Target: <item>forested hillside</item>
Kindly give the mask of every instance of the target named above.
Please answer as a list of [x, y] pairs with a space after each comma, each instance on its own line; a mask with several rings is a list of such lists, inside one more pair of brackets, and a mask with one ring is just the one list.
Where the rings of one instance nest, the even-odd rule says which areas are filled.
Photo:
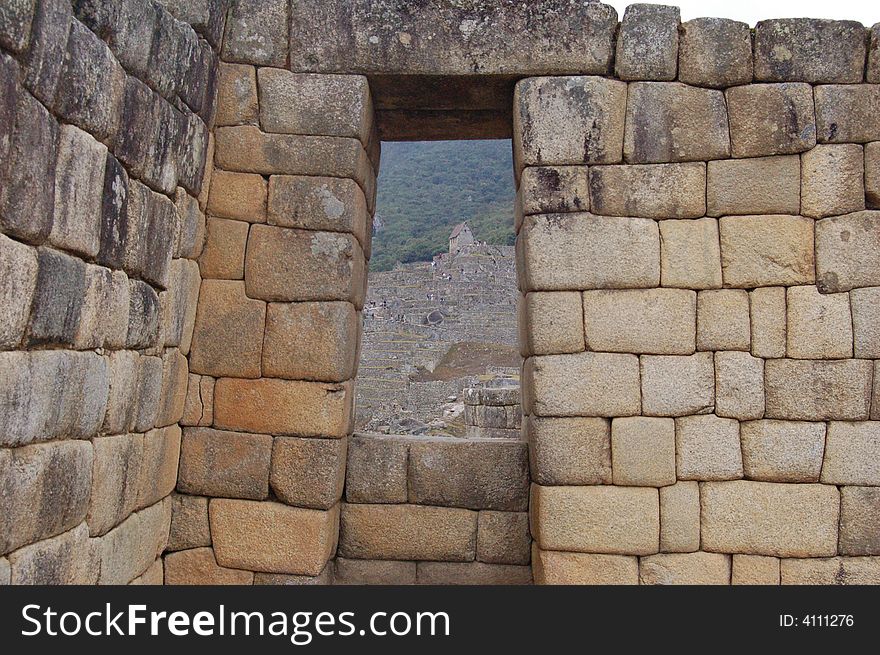
[[514, 186], [510, 141], [383, 142], [378, 192], [371, 270], [389, 270], [397, 262], [425, 261], [448, 248], [447, 240], [451, 230], [458, 222], [468, 221], [477, 239], [500, 245], [512, 245], [514, 241], [513, 218]]

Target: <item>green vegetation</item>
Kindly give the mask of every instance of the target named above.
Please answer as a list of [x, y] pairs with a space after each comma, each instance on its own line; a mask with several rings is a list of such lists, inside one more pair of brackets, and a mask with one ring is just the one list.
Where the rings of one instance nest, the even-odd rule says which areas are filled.
[[510, 140], [493, 141], [383, 142], [376, 213], [377, 227], [373, 239], [373, 250], [370, 268], [375, 271], [390, 270], [396, 262], [428, 261], [435, 255], [448, 249], [448, 237], [454, 225], [467, 220], [477, 239], [499, 245], [512, 245], [514, 241], [513, 219], [514, 187]]

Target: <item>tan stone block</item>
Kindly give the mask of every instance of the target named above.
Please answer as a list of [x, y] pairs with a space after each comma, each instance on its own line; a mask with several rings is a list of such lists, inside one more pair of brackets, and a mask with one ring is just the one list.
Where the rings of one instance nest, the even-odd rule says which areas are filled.
[[[199, 203], [199, 199], [191, 195], [182, 187], [177, 187], [174, 202], [178, 217], [179, 229], [176, 238], [173, 256], [177, 258], [196, 259], [198, 258], [204, 245], [206, 217], [202, 208]], [[207, 173], [203, 177], [202, 187], [206, 199], [208, 191], [204, 188], [207, 183]]]
[[744, 290], [723, 290], [708, 290], [699, 292], [696, 301], [697, 316], [696, 345], [699, 350], [750, 350], [750, 322], [748, 293]]
[[381, 560], [362, 560], [337, 557], [335, 561], [336, 569], [334, 584], [341, 585], [411, 585], [416, 584], [416, 562]]
[[156, 504], [134, 513], [98, 540], [94, 540], [100, 562], [100, 575], [97, 584], [106, 585], [126, 584], [146, 571], [162, 553], [166, 547], [171, 517], [171, 505], [170, 498], [166, 498]]
[[199, 426], [203, 427], [210, 426], [213, 421], [212, 412], [214, 379], [209, 377], [190, 374], [188, 383], [183, 415], [180, 422], [181, 426]]
[[9, 579], [8, 584], [18, 585], [94, 585], [97, 581], [99, 563], [88, 537], [88, 530], [85, 524], [81, 523], [73, 529], [51, 538], [36, 542], [8, 554]]
[[215, 558], [220, 566], [272, 573], [287, 573], [301, 575], [319, 575], [334, 551], [337, 540], [339, 521], [339, 505], [334, 506], [330, 511], [296, 508], [275, 502], [243, 500], [212, 499], [208, 505]]
[[815, 278], [814, 265], [814, 220], [805, 217], [778, 215], [761, 216], [727, 216], [720, 219], [720, 228], [722, 267], [725, 286], [748, 288], [781, 285], [812, 284]]
[[821, 145], [821, 144], [802, 155], [801, 214], [816, 218], [845, 214], [865, 209], [864, 168], [864, 156], [862, 146], [854, 144]]
[[875, 208], [880, 207], [880, 141], [866, 144], [864, 149], [865, 153], [865, 194], [868, 207]]
[[232, 378], [223, 378], [216, 381], [214, 397], [214, 423], [217, 428], [298, 436], [343, 437], [351, 431], [353, 392], [352, 383], [336, 384], [271, 379], [247, 380]]
[[10, 585], [10, 578], [11, 574], [10, 567], [8, 560], [4, 557], [5, 558], [0, 558], [0, 585]]
[[763, 416], [765, 408], [764, 381], [764, 361], [745, 352], [716, 352], [715, 357], [715, 383], [716, 387], [715, 412], [718, 416], [743, 420], [758, 419]]
[[709, 216], [764, 214], [781, 214], [796, 215], [800, 213], [801, 171], [800, 157], [793, 155], [710, 161], [708, 165], [707, 212]]
[[873, 386], [873, 398], [871, 402], [871, 407], [870, 418], [873, 420], [880, 420], [880, 361], [874, 361]]
[[259, 109], [258, 103], [256, 70], [254, 66], [221, 62], [219, 66], [219, 75], [217, 91], [217, 102], [215, 126], [236, 125], [257, 122]]
[[810, 484], [781, 484], [740, 480], [728, 482], [708, 482], [701, 485], [702, 548], [706, 551], [790, 557], [817, 557], [833, 555], [837, 552], [838, 526], [840, 495], [836, 487], [830, 485]]
[[172, 585], [249, 585], [253, 584], [254, 573], [250, 571], [238, 570], [219, 566], [216, 561], [213, 550], [209, 548], [197, 548], [168, 554], [164, 560], [164, 566], [165, 584]]
[[695, 481], [680, 481], [672, 485], [660, 488], [660, 551], [665, 552], [693, 552], [699, 550], [700, 542], [700, 507], [699, 484]]
[[473, 561], [476, 550], [477, 513], [467, 509], [413, 505], [398, 505], [342, 504], [339, 553], [343, 557], [361, 559], [459, 561]]
[[646, 290], [610, 290], [588, 291], [583, 292], [584, 320], [587, 347], [594, 351], [660, 354], [692, 354], [695, 348], [694, 336], [695, 332], [697, 295], [694, 291], [681, 289], [650, 289]]
[[880, 555], [880, 487], [841, 487], [841, 512], [839, 550], [842, 555]]
[[136, 352], [123, 350], [110, 353], [108, 359], [109, 387], [107, 409], [101, 431], [104, 434], [114, 435], [123, 433], [131, 427], [137, 407], [139, 356]]
[[543, 485], [577, 485], [610, 484], [612, 479], [609, 420], [598, 418], [547, 418], [529, 417], [527, 426], [530, 452], [529, 458], [532, 480]]
[[764, 287], [750, 291], [751, 354], [756, 357], [767, 358], [778, 358], [785, 357], [786, 351], [787, 328], [786, 305], [786, 289], [782, 287]]
[[640, 487], [595, 486], [583, 487], [546, 487], [533, 484], [530, 508], [530, 522], [533, 536], [541, 549], [616, 554], [646, 555], [659, 552], [659, 497], [657, 489]]
[[731, 480], [741, 478], [743, 474], [743, 466], [739, 435], [739, 424], [736, 420], [718, 417], [713, 414], [702, 416], [689, 416], [676, 419], [676, 455], [678, 480]]
[[347, 439], [327, 439], [278, 437], [274, 441], [269, 482], [272, 489], [281, 501], [291, 505], [320, 509], [329, 509], [341, 499], [345, 477]]
[[678, 7], [644, 4], [634, 4], [626, 8], [617, 36], [615, 63], [615, 76], [624, 80], [673, 80], [676, 76], [679, 41], [680, 13]]
[[597, 214], [611, 216], [631, 216], [664, 219], [669, 218], [696, 218], [706, 215], [706, 164], [702, 162], [634, 165], [596, 166], [589, 168], [590, 194], [592, 211]]
[[479, 512], [478, 523], [476, 553], [476, 559], [482, 562], [498, 564], [525, 565], [530, 562], [531, 542], [528, 516], [528, 512], [503, 512], [487, 510]]
[[543, 550], [533, 547], [533, 568], [535, 584], [550, 585], [638, 585], [638, 558], [634, 556], [576, 553]]
[[829, 293], [847, 291], [857, 287], [880, 286], [880, 211], [864, 211], [842, 216], [823, 219], [816, 222], [816, 283], [822, 293]]
[[704, 552], [694, 552], [692, 553], [660, 554], [640, 558], [639, 571], [639, 584], [648, 585], [729, 585], [731, 577], [731, 564], [729, 555]]
[[867, 287], [869, 288], [854, 289], [849, 293], [852, 315], [852, 326], [854, 338], [854, 352], [856, 358], [880, 358], [880, 287]]
[[272, 437], [268, 435], [230, 432], [205, 428], [187, 428], [184, 433], [180, 455], [180, 469], [177, 489], [183, 493], [215, 497], [240, 498], [259, 500], [268, 497], [270, 462], [272, 455]]
[[641, 288], [658, 286], [660, 281], [660, 250], [659, 231], [655, 221], [642, 218], [600, 217], [589, 214], [573, 213], [525, 217], [520, 234], [523, 278], [522, 291], [545, 290], [574, 290], [608, 288]]
[[828, 423], [824, 461], [822, 469], [821, 481], [828, 484], [861, 485], [880, 486], [880, 421], [840, 422], [833, 421]]
[[141, 509], [160, 501], [169, 495], [173, 490], [177, 481], [178, 467], [180, 456], [181, 430], [178, 425], [172, 425], [165, 428], [151, 430], [144, 435], [143, 457], [139, 469], [138, 495], [137, 508]]
[[177, 348], [166, 350], [163, 356], [162, 384], [159, 407], [156, 419], [156, 427], [163, 427], [178, 423], [183, 413], [188, 381], [188, 360]]
[[355, 434], [350, 438], [347, 457], [345, 490], [346, 500], [351, 503], [406, 503], [408, 495], [407, 480], [408, 441], [403, 438], [372, 434], [362, 435]]
[[160, 558], [155, 560], [153, 564], [142, 574], [131, 581], [128, 585], [137, 585], [142, 586], [146, 585], [153, 586], [159, 586], [164, 584], [164, 561]]
[[642, 411], [645, 415], [656, 416], [680, 416], [705, 413], [713, 410], [715, 402], [715, 385], [712, 353], [707, 352], [686, 356], [653, 356], [645, 355], [640, 358], [642, 401]]
[[202, 278], [219, 279], [240, 280], [244, 279], [244, 265], [249, 223], [241, 221], [209, 217], [207, 221], [207, 235], [204, 248], [199, 260], [199, 267]]
[[853, 333], [849, 297], [848, 293], [821, 294], [815, 286], [801, 286], [787, 288], [787, 356], [796, 359], [834, 359], [851, 358], [853, 354]]
[[244, 221], [251, 223], [262, 223], [266, 222], [268, 188], [266, 180], [260, 174], [229, 172], [217, 169], [213, 174], [207, 208], [209, 214], [219, 217]]
[[304, 379], [331, 382], [341, 382], [354, 377], [357, 360], [360, 326], [360, 317], [352, 304], [345, 302], [305, 302], [301, 303], [269, 303], [266, 318], [266, 331], [263, 346], [263, 375], [289, 379]]
[[244, 283], [237, 281], [206, 280], [202, 283], [190, 357], [191, 372], [217, 377], [227, 375], [246, 377], [259, 377], [261, 373], [260, 363], [266, 310], [266, 303], [246, 297]]
[[752, 84], [730, 88], [725, 92], [729, 113], [732, 156], [736, 158], [799, 153], [810, 149], [816, 145], [816, 130], [812, 88], [808, 83], [783, 83], [779, 84]]
[[418, 584], [433, 585], [528, 585], [532, 583], [532, 576], [531, 567], [522, 565], [491, 564], [478, 562], [417, 562], [417, 574]]
[[781, 584], [786, 585], [875, 585], [880, 584], [880, 558], [876, 557], [832, 557], [834, 558], [786, 559], [781, 560]]
[[718, 221], [710, 217], [696, 220], [664, 220], [659, 223], [661, 242], [661, 286], [695, 289], [721, 288], [722, 283], [721, 258], [719, 240]]
[[525, 215], [551, 213], [582, 212], [590, 210], [590, 194], [588, 166], [540, 166], [526, 168], [521, 172], [518, 194], [522, 206], [521, 211]]
[[732, 566], [731, 585], [780, 585], [780, 559], [772, 557], [753, 555], [733, 554], [732, 559]]
[[140, 485], [140, 471], [143, 464], [144, 438], [141, 434], [99, 437], [93, 440], [94, 456], [92, 471], [92, 483], [87, 520], [90, 536], [103, 535], [136, 510]]
[[310, 575], [296, 575], [273, 573], [265, 573], [255, 572], [254, 577], [254, 585], [274, 585], [297, 586], [324, 586], [334, 584], [334, 564], [335, 560], [331, 560], [318, 575], [314, 576]]
[[[831, 84], [816, 86], [815, 91], [816, 117], [818, 137], [821, 142], [852, 143], [862, 143], [880, 140], [880, 84]], [[850, 81], [861, 81], [861, 79], [854, 79]]]
[[674, 484], [676, 479], [675, 462], [675, 425], [672, 418], [628, 417], [612, 420], [611, 441], [613, 484], [627, 486], [653, 486], [658, 487]]
[[825, 448], [825, 423], [819, 423], [770, 420], [745, 421], [741, 425], [741, 439], [745, 477], [749, 479], [770, 482], [818, 482]]
[[523, 334], [522, 344], [526, 347], [524, 355], [535, 354], [539, 355], [582, 352], [585, 348], [584, 339], [583, 314], [581, 294], [577, 292], [532, 292], [520, 297], [520, 303], [522, 314], [520, 326]]
[[525, 412], [543, 416], [626, 416], [638, 414], [641, 406], [640, 399], [639, 362], [636, 355], [588, 352], [569, 355], [551, 355], [529, 358], [524, 365]]
[[797, 420], [863, 420], [868, 417], [871, 391], [872, 365], [868, 360], [839, 360], [833, 361], [780, 359], [765, 361], [766, 417]]
[[172, 506], [172, 518], [167, 547], [167, 551], [175, 551], [207, 546], [211, 546], [211, 539], [208, 515], [208, 499], [204, 497], [190, 496], [176, 493], [171, 496]]

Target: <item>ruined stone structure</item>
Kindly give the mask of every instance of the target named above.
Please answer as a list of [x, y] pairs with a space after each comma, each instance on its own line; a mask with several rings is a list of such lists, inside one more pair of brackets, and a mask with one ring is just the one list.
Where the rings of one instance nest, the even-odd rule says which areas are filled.
[[[0, 5], [0, 579], [17, 583], [231, 582], [237, 583], [406, 582], [666, 583], [863, 583], [880, 581], [880, 239], [880, 94], [880, 28], [839, 21], [781, 20], [748, 25], [705, 18], [681, 25], [675, 8], [635, 5], [619, 20], [613, 8], [585, 0], [397, 2], [390, 0], [236, 0], [228, 9], [224, 0], [16, 0]], [[517, 244], [525, 442], [494, 439], [476, 443], [351, 435], [355, 378], [380, 139], [484, 138], [513, 136], [518, 193]]]

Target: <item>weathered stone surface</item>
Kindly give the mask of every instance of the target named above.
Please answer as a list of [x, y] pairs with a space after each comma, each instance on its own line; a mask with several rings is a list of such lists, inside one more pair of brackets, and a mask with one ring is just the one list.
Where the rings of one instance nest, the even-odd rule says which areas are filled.
[[845, 214], [865, 209], [864, 170], [864, 156], [862, 146], [854, 144], [837, 144], [829, 145], [821, 144], [802, 155], [801, 211], [803, 215], [817, 218]]
[[659, 487], [672, 484], [676, 481], [675, 448], [675, 425], [673, 420], [668, 418], [629, 417], [612, 420], [611, 440], [613, 484], [625, 486], [650, 486]]
[[130, 289], [129, 280], [123, 271], [112, 272], [108, 269], [86, 263], [85, 286], [80, 319], [73, 341], [76, 349], [117, 348], [126, 347], [130, 306]]
[[766, 358], [779, 358], [785, 356], [787, 324], [786, 311], [786, 289], [782, 287], [766, 287], [756, 289], [750, 292], [751, 346], [752, 356]]
[[175, 551], [206, 546], [210, 546], [211, 539], [208, 515], [208, 498], [177, 494], [173, 494], [171, 498], [172, 506], [172, 518], [167, 547], [167, 551]]
[[249, 173], [240, 173], [215, 170], [213, 174], [207, 209], [211, 215], [255, 223], [266, 222], [267, 191], [268, 185], [262, 175]]
[[611, 290], [587, 291], [583, 293], [584, 319], [587, 348], [596, 351], [646, 353], [653, 354], [691, 354], [695, 348], [694, 338], [697, 316], [697, 294], [690, 290], [668, 289], [652, 289], [648, 290]]
[[177, 480], [181, 446], [181, 428], [175, 424], [165, 428], [151, 430], [144, 435], [143, 459], [140, 466], [140, 475], [137, 507], [140, 509], [162, 500], [171, 494]]
[[145, 432], [155, 425], [158, 412], [162, 385], [163, 371], [162, 360], [157, 357], [147, 356], [140, 358], [138, 376], [138, 382], [137, 403], [134, 409], [133, 420], [131, 428], [133, 432]]
[[630, 163], [656, 163], [710, 160], [730, 157], [730, 137], [724, 96], [721, 91], [698, 88], [675, 82], [638, 82], [629, 84], [627, 106], [626, 131], [623, 152], [625, 160]]
[[13, 51], [17, 52], [25, 48], [29, 42], [30, 30], [34, 15], [36, 6], [35, 0], [16, 0], [4, 4], [0, 9], [0, 45]]
[[723, 88], [751, 83], [753, 71], [751, 30], [748, 24], [724, 18], [696, 18], [682, 24], [679, 31], [678, 77], [681, 82], [692, 85]]
[[707, 352], [686, 356], [644, 356], [640, 358], [642, 400], [642, 413], [651, 416], [681, 416], [711, 412], [715, 403], [715, 385], [712, 354]]
[[437, 507], [414, 505], [398, 505], [342, 504], [339, 553], [343, 557], [361, 559], [457, 561], [473, 561], [476, 551], [477, 512], [459, 508]]
[[231, 378], [223, 378], [216, 381], [214, 396], [214, 423], [216, 428], [298, 436], [342, 437], [349, 433], [352, 416], [353, 392], [351, 383], [336, 384], [272, 379], [246, 380]]
[[856, 287], [880, 285], [880, 230], [876, 229], [880, 221], [880, 212], [870, 211], [863, 211], [847, 215], [824, 219], [816, 222], [816, 261], [817, 285], [822, 293], [831, 293], [849, 290]]
[[497, 564], [522, 565], [528, 564], [530, 560], [531, 542], [527, 512], [501, 512], [488, 510], [479, 512], [478, 524], [476, 557], [478, 561]]
[[552, 355], [528, 358], [524, 367], [524, 388], [528, 391], [524, 403], [524, 412], [544, 416], [624, 416], [637, 415], [640, 411], [639, 367], [638, 356], [627, 354], [597, 353], [588, 352], [569, 355]]
[[734, 87], [726, 91], [730, 123], [731, 153], [733, 157], [756, 157], [797, 153], [809, 150], [816, 145], [816, 129], [812, 89], [808, 84], [798, 83], [754, 84]]
[[96, 545], [100, 561], [100, 577], [97, 583], [114, 585], [125, 584], [145, 572], [156, 559], [164, 551], [167, 540], [171, 517], [171, 502], [168, 498], [132, 515], [101, 538]]
[[159, 288], [166, 288], [168, 284], [168, 278], [170, 266], [179, 228], [179, 219], [173, 202], [165, 196], [160, 194], [154, 194], [154, 211], [147, 216], [146, 229], [150, 237], [146, 242], [144, 252], [143, 280]]
[[90, 536], [103, 535], [130, 515], [137, 507], [140, 480], [144, 448], [144, 437], [140, 434], [127, 434], [125, 435], [100, 437], [93, 440], [94, 456], [91, 478], [92, 482], [87, 520]]
[[814, 558], [806, 559], [781, 559], [781, 584], [786, 585], [804, 584], [809, 585], [875, 585], [880, 583], [880, 558], [874, 557], [836, 557], [821, 559]]
[[852, 327], [854, 339], [854, 352], [856, 357], [880, 359], [880, 287], [869, 287], [860, 289], [854, 289], [849, 293], [852, 315]]
[[203, 251], [199, 260], [199, 268], [202, 278], [213, 279], [244, 280], [244, 265], [249, 223], [241, 221], [209, 217], [206, 226], [206, 239]]
[[841, 492], [841, 509], [839, 549], [841, 554], [848, 555], [880, 555], [880, 487], [842, 487]]
[[288, 3], [284, 0], [242, 0], [235, 4], [227, 20], [227, 28], [223, 43], [222, 56], [225, 61], [239, 61], [258, 65], [284, 67], [288, 60]]
[[[522, 80], [515, 87], [513, 125], [515, 170], [519, 172], [527, 166], [616, 163], [622, 160], [627, 87], [623, 82], [598, 77], [578, 76], [574, 77], [538, 77]], [[564, 132], [558, 129], [560, 123], [569, 126]]]
[[660, 489], [660, 551], [665, 552], [693, 552], [699, 550], [700, 542], [700, 505], [699, 484], [694, 481], [680, 481], [675, 484]]
[[723, 277], [726, 286], [749, 288], [778, 285], [810, 284], [814, 282], [814, 220], [804, 217], [780, 215], [762, 216], [727, 216], [720, 219], [720, 233]]
[[801, 170], [801, 158], [794, 155], [776, 156], [712, 161], [708, 163], [707, 213], [711, 216], [761, 214], [781, 214], [796, 215], [800, 213]]
[[194, 36], [187, 26], [173, 18], [172, 14], [157, 9], [156, 19], [147, 67], [144, 76], [147, 82], [163, 96], [172, 100], [182, 85], [187, 65], [192, 57], [195, 44]]
[[143, 349], [150, 348], [156, 345], [159, 337], [159, 306], [158, 295], [150, 285], [138, 280], [129, 280], [129, 298], [128, 327], [126, 339], [126, 347], [133, 349]]
[[710, 217], [696, 220], [664, 220], [659, 223], [661, 242], [661, 284], [665, 287], [672, 287], [696, 289], [720, 288], [722, 284], [721, 260], [719, 240], [718, 221]]
[[54, 537], [22, 548], [10, 554], [8, 558], [10, 570], [10, 584], [21, 585], [54, 585], [71, 584], [94, 585], [98, 577], [98, 562], [88, 537], [88, 531], [84, 523], [73, 529]]
[[203, 428], [187, 428], [184, 433], [180, 451], [180, 470], [176, 488], [183, 493], [215, 497], [240, 498], [260, 500], [268, 496], [270, 464], [272, 453], [272, 439], [270, 435], [240, 433]]
[[396, 585], [411, 585], [416, 583], [416, 562], [381, 560], [361, 560], [338, 557], [335, 561], [336, 565], [336, 571], [334, 584], [349, 585], [371, 585], [375, 584]]
[[372, 435], [354, 435], [349, 440], [347, 460], [345, 490], [346, 500], [350, 503], [405, 503], [407, 499], [407, 472], [408, 444], [403, 440]]
[[533, 485], [530, 509], [532, 533], [541, 549], [616, 554], [646, 555], [658, 552], [660, 527], [658, 490], [654, 488], [602, 486], [578, 487], [549, 487]]
[[611, 482], [610, 424], [606, 419], [594, 418], [545, 418], [529, 417], [528, 424], [531, 474], [534, 481], [543, 485], [578, 485], [607, 484]]
[[716, 352], [715, 357], [715, 413], [719, 416], [741, 420], [758, 419], [763, 416], [765, 407], [764, 386], [764, 361], [746, 352]]
[[188, 147], [182, 149], [179, 159], [175, 162], [176, 168], [177, 180], [181, 186], [194, 196], [198, 194], [202, 185], [207, 164], [206, 160], [210, 139], [210, 133], [206, 124], [196, 114], [180, 114], [178, 142], [187, 144]]
[[217, 126], [229, 126], [245, 124], [256, 124], [259, 117], [256, 70], [254, 66], [222, 62], [219, 66], [217, 105], [215, 122]]
[[174, 585], [248, 585], [253, 584], [254, 572], [221, 567], [217, 564], [213, 550], [209, 548], [196, 548], [168, 554], [164, 560], [165, 584]]
[[159, 407], [156, 418], [156, 427], [163, 427], [178, 423], [183, 413], [188, 380], [188, 362], [185, 356], [177, 349], [167, 349], [163, 356], [162, 388]]
[[867, 206], [871, 208], [876, 208], [880, 207], [880, 142], [874, 142], [865, 145], [865, 193]]
[[741, 440], [745, 478], [770, 482], [818, 482], [825, 448], [825, 424], [816, 423], [772, 420], [745, 421], [741, 425]]
[[697, 325], [696, 330], [696, 347], [700, 350], [741, 350], [748, 351], [750, 347], [750, 322], [748, 293], [744, 290], [725, 290], [709, 290], [698, 292], [696, 300]]
[[499, 564], [491, 564], [478, 562], [417, 562], [417, 576], [418, 584], [435, 585], [524, 585], [531, 584], [532, 578], [531, 568], [526, 566]]
[[[36, 250], [4, 236], [0, 235], [0, 304], [4, 309], [0, 316], [0, 349], [16, 348], [21, 343], [27, 324], [33, 296], [37, 285], [38, 273], [38, 259]], [[579, 298], [577, 294], [571, 294]]]
[[703, 552], [680, 554], [659, 554], [641, 558], [639, 565], [639, 583], [645, 585], [726, 585], [730, 583], [731, 564], [729, 555]]
[[453, 439], [434, 438], [418, 440], [410, 445], [408, 463], [409, 501], [416, 504], [510, 511], [524, 511], [528, 504], [528, 458], [527, 443], [512, 440], [464, 441]]
[[577, 292], [532, 292], [520, 297], [521, 325], [522, 337], [521, 342], [525, 348], [524, 355], [535, 354], [539, 355], [546, 354], [573, 353], [583, 351], [585, 347], [584, 341], [583, 312], [581, 294]]
[[246, 500], [212, 499], [209, 506], [211, 531], [216, 559], [220, 566], [257, 571], [303, 575], [319, 575], [335, 549], [339, 520], [339, 505], [328, 511], [296, 508], [279, 503]]
[[191, 195], [182, 187], [177, 187], [174, 200], [179, 220], [179, 228], [173, 254], [175, 258], [197, 259], [203, 250], [206, 230], [206, 218], [199, 205], [199, 200]]
[[677, 164], [661, 164], [598, 166], [589, 168], [590, 192], [593, 213], [611, 216], [632, 216], [652, 218], [698, 218], [706, 213], [706, 165], [700, 161]]
[[706, 551], [790, 557], [818, 557], [836, 554], [840, 495], [837, 489], [830, 485], [804, 484], [796, 485], [746, 481], [711, 482], [701, 485], [702, 548]]
[[158, 558], [154, 562], [145, 572], [131, 581], [128, 585], [145, 585], [158, 586], [164, 584], [164, 564], [162, 559]]
[[689, 416], [676, 419], [676, 449], [677, 475], [679, 480], [731, 480], [741, 478], [743, 474], [743, 463], [740, 445], [738, 420], [720, 418], [711, 414], [702, 416]]
[[329, 509], [341, 499], [345, 477], [347, 439], [327, 439], [278, 437], [274, 440], [269, 481], [273, 490], [280, 500], [290, 505], [320, 509]]
[[759, 21], [755, 29], [755, 79], [763, 81], [797, 81], [815, 83], [842, 82], [861, 82], [865, 61], [865, 27], [856, 21], [839, 21], [798, 18]]
[[860, 360], [819, 361], [783, 359], [765, 361], [766, 409], [765, 417], [770, 418], [797, 420], [863, 420], [868, 417], [871, 391], [872, 367], [870, 361]]
[[79, 326], [82, 314], [82, 307], [86, 286], [86, 265], [82, 260], [51, 250], [42, 248], [37, 251], [38, 263], [38, 272], [27, 332], [27, 343], [31, 346], [45, 344], [73, 345]]
[[200, 291], [201, 281], [198, 264], [191, 260], [181, 258], [172, 260], [170, 269], [168, 290], [160, 294], [160, 315], [164, 345], [168, 347], [178, 347], [182, 353], [188, 355], [191, 345]]
[[627, 7], [618, 33], [615, 62], [615, 75], [623, 80], [651, 80], [666, 81], [675, 79], [677, 70], [679, 41], [680, 11], [677, 7], [646, 4], [634, 4]]
[[[0, 168], [0, 175], [5, 176], [12, 137], [15, 132], [15, 115], [21, 93], [20, 78], [20, 69], [16, 60], [4, 53], [0, 53], [0, 98], [3, 98], [0, 102], [0, 155], [4, 163]], [[0, 35], [2, 35], [2, 28], [0, 28]], [[5, 10], [0, 8], [0, 12]]]
[[863, 422], [829, 422], [827, 432], [824, 463], [822, 469], [821, 481], [828, 484], [859, 485], [880, 485], [880, 422], [873, 421]]
[[315, 576], [309, 575], [295, 575], [276, 573], [267, 573], [255, 572], [254, 577], [254, 585], [280, 585], [303, 586], [313, 586], [334, 584], [334, 564], [335, 560], [329, 562], [319, 574]]
[[524, 215], [547, 213], [581, 212], [590, 210], [590, 193], [588, 168], [583, 166], [535, 166], [525, 168], [520, 174], [519, 195]]
[[732, 562], [731, 585], [780, 585], [780, 559], [773, 557], [751, 555], [733, 554]]
[[845, 293], [821, 294], [815, 286], [799, 286], [787, 288], [787, 356], [796, 359], [836, 359], [851, 358], [853, 354], [853, 334], [849, 295]]
[[870, 418], [873, 420], [880, 420], [880, 362], [874, 362], [874, 381], [873, 398], [871, 406], [871, 411]]
[[523, 264], [524, 291], [541, 290], [576, 290], [606, 288], [641, 288], [658, 286], [660, 282], [660, 246], [659, 231], [655, 221], [643, 218], [601, 217], [588, 214], [572, 213], [530, 216], [524, 219], [519, 239]]
[[631, 556], [611, 555], [547, 551], [533, 548], [533, 568], [535, 584], [554, 585], [600, 585], [625, 584], [634, 585], [638, 584], [638, 558]]
[[880, 83], [880, 23], [876, 23], [870, 29], [868, 57], [868, 61], [866, 73], [866, 81], [870, 83]]
[[30, 46], [22, 61], [26, 73], [23, 83], [44, 105], [52, 106], [64, 58], [72, 14], [70, 3], [63, 0], [47, 0], [38, 4], [36, 15], [33, 20]]
[[109, 386], [106, 412], [101, 430], [103, 434], [116, 435], [121, 434], [129, 430], [133, 425], [137, 409], [138, 393], [139, 357], [137, 353], [132, 351], [123, 350], [110, 353], [107, 361]]

